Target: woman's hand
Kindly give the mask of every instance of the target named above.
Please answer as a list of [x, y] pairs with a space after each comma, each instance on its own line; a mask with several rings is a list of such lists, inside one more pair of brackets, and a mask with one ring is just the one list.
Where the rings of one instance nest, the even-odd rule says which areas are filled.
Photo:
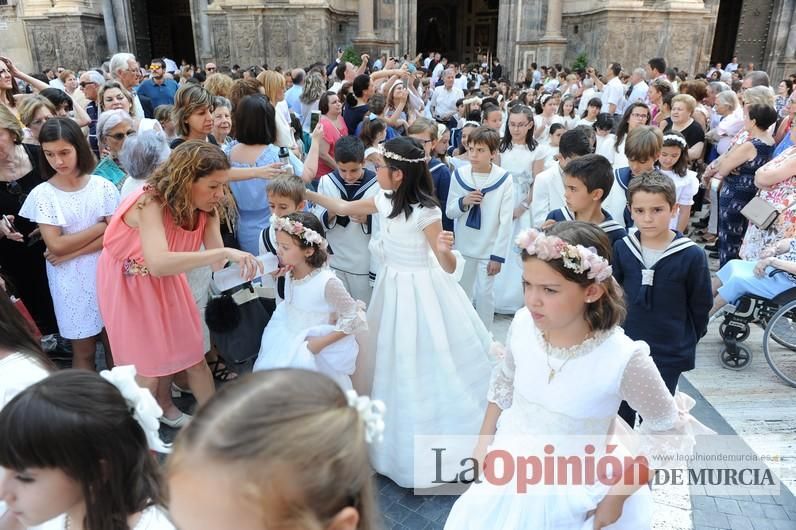
[[453, 250], [454, 238], [454, 233], [449, 231], [441, 230], [437, 237], [437, 250], [440, 252], [450, 252]]
[[767, 247], [762, 250], [759, 255], [760, 258], [763, 259], [771, 257], [777, 254], [777, 248], [776, 244], [771, 246]]
[[[17, 232], [13, 225], [14, 218], [13, 214], [0, 218], [0, 238], [6, 237], [10, 240], [18, 242], [22, 242], [24, 240], [24, 236], [21, 233]], [[8, 219], [8, 222], [5, 220]]]
[[312, 141], [313, 143], [322, 141], [323, 139], [323, 128], [319, 122], [316, 126], [316, 128], [312, 131], [311, 136]]
[[0, 56], [0, 61], [4, 62], [8, 68], [10, 73], [14, 78], [18, 77], [19, 72], [16, 68], [11, 59], [5, 56]]
[[767, 257], [760, 260], [756, 263], [754, 270], [754, 275], [758, 278], [764, 278], [766, 269], [772, 264], [775, 258], [771, 257]]
[[622, 515], [624, 502], [627, 497], [620, 495], [608, 495], [597, 505], [596, 509], [587, 513], [587, 519], [594, 514], [594, 530], [599, 530], [607, 526], [614, 524]]
[[269, 180], [279, 176], [284, 173], [282, 168], [283, 164], [280, 162], [276, 162], [255, 169], [255, 177], [258, 178]]
[[246, 252], [231, 248], [225, 248], [226, 254], [226, 259], [231, 262], [236, 263], [240, 269], [240, 276], [248, 281], [249, 281], [263, 273], [263, 266], [261, 262], [256, 259], [253, 255]]

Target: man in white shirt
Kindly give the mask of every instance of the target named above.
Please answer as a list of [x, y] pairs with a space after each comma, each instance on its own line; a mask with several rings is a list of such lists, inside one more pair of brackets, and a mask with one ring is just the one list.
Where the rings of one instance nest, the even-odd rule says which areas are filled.
[[602, 99], [603, 106], [601, 111], [616, 115], [619, 113], [619, 106], [624, 96], [624, 87], [619, 77], [621, 70], [621, 65], [618, 63], [611, 63], [608, 68], [606, 74], [608, 81], [605, 85], [603, 90]]
[[366, 53], [361, 56], [361, 63], [358, 69], [352, 63], [340, 61], [334, 71], [335, 77], [335, 81], [329, 90], [336, 93], [341, 89], [344, 82], [353, 83], [353, 80], [359, 75], [365, 73], [368, 63], [369, 57]]
[[648, 88], [649, 88], [647, 84], [644, 80], [645, 72], [643, 68], [636, 68], [632, 73], [630, 77], [630, 83], [629, 94], [626, 99], [625, 108], [637, 102], [645, 102], [647, 98]]
[[430, 51], [428, 55], [424, 60], [423, 65], [424, 69], [428, 70], [430, 64], [434, 57], [434, 52]]
[[587, 109], [588, 102], [595, 97], [600, 97], [600, 93], [594, 88], [594, 83], [592, 79], [587, 77], [582, 82], [583, 90], [577, 112], [577, 117], [580, 118]]
[[443, 76], [443, 72], [444, 72], [447, 66], [447, 58], [442, 57], [440, 61], [436, 64], [432, 73], [431, 82], [431, 86], [435, 87], [439, 79]]
[[[454, 87], [458, 88], [464, 93], [467, 89], [468, 79], [466, 65], [462, 64], [459, 69], [458, 73], [455, 77], [454, 83]], [[455, 70], [455, 64], [454, 67]]]
[[438, 122], [447, 124], [449, 128], [455, 127], [456, 102], [464, 97], [463, 91], [461, 89], [454, 87], [455, 73], [451, 68], [444, 72], [443, 81], [443, 86], [437, 87], [434, 90], [429, 104], [432, 115]]
[[737, 70], [739, 66], [737, 56], [733, 56], [731, 62], [726, 65], [725, 70], [727, 72], [733, 72]]

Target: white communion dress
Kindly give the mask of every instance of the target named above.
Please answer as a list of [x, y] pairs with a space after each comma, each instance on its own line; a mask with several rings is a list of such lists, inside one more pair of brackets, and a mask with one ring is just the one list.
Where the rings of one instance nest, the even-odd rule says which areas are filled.
[[474, 435], [478, 433], [486, 406], [486, 394], [492, 365], [488, 357], [492, 339], [456, 278], [441, 268], [423, 232], [426, 227], [441, 220], [441, 209], [415, 206], [409, 216], [402, 214], [389, 219], [392, 203], [383, 190], [374, 197], [380, 217], [381, 234], [379, 240], [370, 242], [371, 252], [379, 255], [381, 265], [368, 309], [368, 347], [364, 348], [354, 381], [357, 391], [383, 401], [386, 406], [384, 435], [382, 442], [372, 444], [372, 462], [376, 470], [403, 487], [430, 487], [433, 476], [425, 483], [413, 473], [413, 446], [416, 435]]
[[[666, 445], [667, 449], [684, 452], [693, 448], [694, 435], [713, 433], [687, 414], [694, 401], [685, 395], [671, 396], [652, 361], [646, 343], [629, 339], [619, 327], [595, 335], [577, 347], [564, 349], [550, 347], [535, 326], [527, 307], [517, 312], [509, 331], [505, 356], [492, 375], [488, 398], [502, 409], [495, 436], [488, 451], [505, 450], [516, 456], [546, 456], [545, 444], [553, 444], [555, 455], [582, 455], [587, 442], [596, 446], [595, 461], [604, 455], [609, 434], [618, 428], [617, 411], [623, 398], [644, 417], [644, 421], [635, 435], [644, 449], [653, 449], [660, 438], [648, 434], [681, 435], [662, 437], [668, 445], [674, 437], [681, 446]], [[585, 485], [562, 484], [557, 478], [551, 486], [538, 483], [519, 490], [516, 477], [502, 487], [489, 480], [471, 486], [454, 504], [445, 526], [447, 530], [520, 529], [592, 530], [594, 521], [587, 513], [595, 509], [611, 486], [602, 481], [584, 481]], [[652, 526], [652, 501], [649, 487], [643, 486], [625, 500], [621, 517], [606, 529], [640, 530]]]
[[[303, 279], [295, 280], [290, 272], [286, 277], [283, 303], [279, 303], [264, 331], [259, 354], [254, 366], [255, 371], [260, 370], [291, 367], [317, 371], [331, 377], [345, 390], [352, 389], [350, 376], [354, 373], [359, 347], [354, 333], [367, 330], [363, 303], [353, 299], [345, 289], [341, 280], [326, 266], [313, 271]], [[336, 330], [348, 334], [314, 355], [307, 347], [307, 338], [328, 335]]]
[[[495, 297], [495, 312], [502, 314], [513, 314], [524, 305], [522, 286], [522, 265], [520, 255], [515, 250], [514, 240], [519, 232], [531, 227], [531, 216], [530, 211], [526, 210], [518, 218], [514, 219], [510, 250], [502, 267], [495, 279], [494, 289]], [[529, 203], [531, 187], [533, 182], [532, 171], [534, 152], [528, 149], [527, 145], [513, 144], [512, 149], [501, 153], [500, 163], [503, 168], [511, 174], [514, 187], [514, 205], [515, 209], [524, 202]]]

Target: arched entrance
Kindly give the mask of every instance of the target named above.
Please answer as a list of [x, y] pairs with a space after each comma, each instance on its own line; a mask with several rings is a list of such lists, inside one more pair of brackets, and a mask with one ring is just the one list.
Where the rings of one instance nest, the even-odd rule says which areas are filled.
[[741, 64], [754, 63], [756, 68], [762, 68], [765, 57], [767, 41], [775, 0], [721, 0], [716, 25], [711, 55], [711, 64], [720, 63], [725, 64], [729, 62], [733, 56], [737, 55]]
[[179, 64], [183, 60], [194, 65], [197, 60], [194, 43], [193, 29], [191, 17], [190, 0], [170, 0], [166, 2], [159, 0], [131, 0], [131, 6], [137, 58], [141, 64], [148, 63], [152, 58], [167, 57], [173, 59]]
[[489, 53], [494, 56], [496, 51], [498, 28], [498, 16], [499, 0], [430, 0], [417, 3], [417, 50], [425, 55], [431, 50], [439, 52], [452, 61], [469, 63], [477, 61], [480, 54]]

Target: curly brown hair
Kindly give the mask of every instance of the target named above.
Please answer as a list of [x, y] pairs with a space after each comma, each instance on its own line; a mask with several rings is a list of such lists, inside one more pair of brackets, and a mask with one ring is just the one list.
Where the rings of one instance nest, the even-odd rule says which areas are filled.
[[[216, 171], [230, 170], [229, 160], [219, 147], [202, 140], [193, 140], [185, 142], [174, 149], [165, 163], [160, 166], [148, 180], [147, 184], [151, 187], [152, 191], [169, 211], [176, 225], [183, 227], [189, 227], [194, 224], [196, 211], [191, 199], [192, 184]], [[227, 189], [225, 194], [230, 195]]]

